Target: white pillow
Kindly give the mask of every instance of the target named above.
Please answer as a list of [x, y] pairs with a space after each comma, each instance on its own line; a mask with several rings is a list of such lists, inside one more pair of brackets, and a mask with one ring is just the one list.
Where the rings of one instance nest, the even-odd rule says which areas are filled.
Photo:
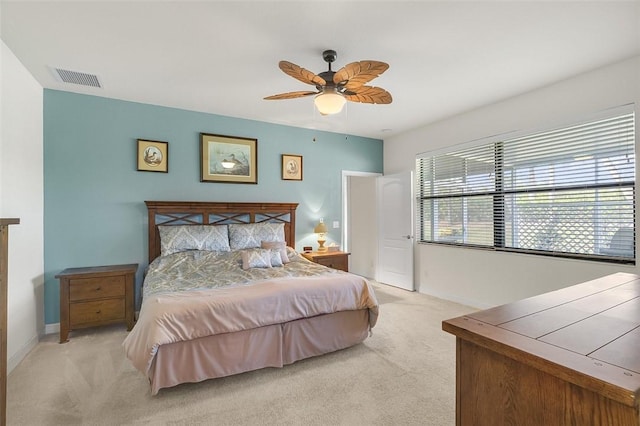
[[281, 252], [278, 250], [269, 250], [270, 254], [270, 259], [272, 268], [273, 267], [280, 267], [284, 266], [284, 263], [281, 256]]
[[230, 251], [228, 231], [227, 225], [177, 225], [173, 226], [163, 225], [159, 225], [158, 230], [160, 235], [161, 245], [161, 255], [164, 256], [179, 252], [191, 250], [222, 251]]
[[251, 248], [260, 248], [262, 241], [284, 241], [284, 223], [273, 223], [263, 222], [265, 223], [241, 224], [232, 224], [228, 225], [229, 229], [229, 241], [231, 250], [237, 250]]

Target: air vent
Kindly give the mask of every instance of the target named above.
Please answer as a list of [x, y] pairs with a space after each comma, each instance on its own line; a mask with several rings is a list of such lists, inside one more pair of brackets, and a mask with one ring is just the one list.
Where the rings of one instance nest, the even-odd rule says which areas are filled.
[[62, 82], [75, 84], [98, 88], [102, 87], [97, 75], [74, 71], [67, 70], [59, 68], [52, 68], [57, 79]]

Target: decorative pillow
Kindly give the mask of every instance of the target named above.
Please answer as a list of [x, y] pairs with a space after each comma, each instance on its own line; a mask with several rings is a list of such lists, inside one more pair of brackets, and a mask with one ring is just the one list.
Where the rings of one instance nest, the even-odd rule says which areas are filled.
[[235, 250], [251, 248], [260, 248], [262, 241], [284, 241], [284, 223], [266, 223], [242, 224], [232, 224], [228, 225], [229, 229], [229, 240], [231, 250]]
[[161, 242], [161, 255], [165, 256], [174, 253], [191, 250], [222, 251], [230, 251], [228, 231], [227, 225], [179, 225], [171, 226], [162, 225], [158, 226]]
[[264, 249], [252, 249], [250, 250], [243, 250], [241, 254], [242, 258], [242, 268], [246, 270], [250, 268], [272, 268], [271, 257], [271, 251]]
[[269, 249], [279, 251], [281, 258], [282, 263], [285, 264], [291, 262], [287, 255], [286, 244], [284, 241], [261, 241], [261, 248], [265, 249]]
[[281, 252], [277, 250], [269, 250], [270, 254], [270, 258], [271, 266], [274, 267], [280, 267], [284, 266], [283, 260], [282, 260], [281, 256]]

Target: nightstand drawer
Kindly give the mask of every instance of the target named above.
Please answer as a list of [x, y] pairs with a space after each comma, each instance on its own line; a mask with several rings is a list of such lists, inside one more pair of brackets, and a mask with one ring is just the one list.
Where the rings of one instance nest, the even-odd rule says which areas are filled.
[[348, 269], [347, 260], [347, 256], [336, 256], [334, 257], [320, 257], [315, 259], [315, 262], [328, 267], [345, 271]]
[[70, 321], [73, 326], [80, 326], [84, 324], [99, 323], [115, 320], [125, 319], [125, 304], [124, 299], [112, 299], [90, 302], [74, 303], [70, 305]]
[[69, 285], [69, 297], [70, 301], [89, 300], [112, 297], [124, 297], [125, 293], [125, 277], [121, 275], [119, 276], [93, 278], [71, 279]]

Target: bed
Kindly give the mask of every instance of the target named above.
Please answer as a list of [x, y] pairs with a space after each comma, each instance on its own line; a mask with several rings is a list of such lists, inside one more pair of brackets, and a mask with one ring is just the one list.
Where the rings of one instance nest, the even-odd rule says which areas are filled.
[[377, 320], [378, 305], [373, 288], [365, 278], [310, 262], [295, 251], [295, 203], [245, 203], [145, 201], [148, 213], [149, 263], [142, 288], [143, 298], [137, 322], [123, 343], [125, 353], [135, 367], [148, 377], [153, 396], [161, 389], [184, 383], [201, 381], [268, 367], [281, 367], [299, 360], [343, 349], [360, 343], [368, 337]]

